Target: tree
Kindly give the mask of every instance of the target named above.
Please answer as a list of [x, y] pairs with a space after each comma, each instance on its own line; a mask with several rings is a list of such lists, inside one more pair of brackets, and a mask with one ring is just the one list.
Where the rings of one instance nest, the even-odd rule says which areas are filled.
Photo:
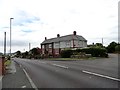
[[40, 51], [39, 53], [38, 48], [34, 48], [30, 50], [30, 52], [32, 55], [36, 55], [40, 54]]
[[22, 54], [22, 58], [27, 58], [29, 54], [28, 55], [28, 51], [27, 51], [23, 53]]
[[38, 48], [34, 48], [29, 51], [30, 57], [31, 58], [36, 58], [36, 59], [41, 57], [41, 49], [37, 47]]
[[115, 47], [115, 51], [119, 53], [120, 53], [120, 44], [119, 44]]
[[115, 48], [117, 45], [117, 43], [115, 42], [111, 42], [106, 48], [109, 54], [110, 53], [114, 53], [115, 52]]
[[21, 56], [21, 52], [19, 51], [15, 52], [16, 55], [14, 56], [19, 57]]
[[86, 45], [89, 47], [97, 47], [102, 48], [105, 47], [101, 44], [103, 43], [98, 43], [94, 44], [94, 43], [90, 45]]
[[96, 43], [96, 45], [95, 43], [96, 47], [98, 47], [102, 48], [103, 47], [102, 43]]
[[0, 56], [2, 56], [4, 54], [0, 52]]

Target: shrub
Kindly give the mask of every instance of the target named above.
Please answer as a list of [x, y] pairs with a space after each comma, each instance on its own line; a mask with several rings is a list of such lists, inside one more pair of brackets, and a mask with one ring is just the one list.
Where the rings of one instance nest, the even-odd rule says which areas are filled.
[[118, 53], [120, 53], [120, 44], [115, 47], [115, 51]]
[[64, 58], [69, 58], [73, 55], [79, 55], [79, 53], [91, 54], [92, 57], [108, 57], [107, 50], [105, 48], [95, 47], [91, 47], [89, 48], [85, 48], [74, 50], [63, 50], [61, 53], [61, 57]]
[[73, 50], [62, 50], [61, 53], [61, 57], [64, 58], [71, 58], [69, 57], [73, 54]]
[[89, 48], [77, 49], [76, 52], [83, 52], [87, 54], [91, 54], [91, 56], [96, 57], [108, 57], [108, 54], [106, 52], [108, 51], [104, 48], [96, 47], [93, 47]]

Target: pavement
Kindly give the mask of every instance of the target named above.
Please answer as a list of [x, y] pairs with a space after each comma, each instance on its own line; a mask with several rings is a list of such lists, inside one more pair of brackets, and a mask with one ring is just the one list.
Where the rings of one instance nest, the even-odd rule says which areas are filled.
[[13, 61], [11, 63], [7, 68], [5, 76], [3, 76], [2, 81], [2, 90], [12, 89], [10, 90], [12, 90], [16, 88], [29, 88], [30, 90], [34, 90], [32, 87], [30, 82], [22, 68], [21, 66], [20, 68], [20, 65]]

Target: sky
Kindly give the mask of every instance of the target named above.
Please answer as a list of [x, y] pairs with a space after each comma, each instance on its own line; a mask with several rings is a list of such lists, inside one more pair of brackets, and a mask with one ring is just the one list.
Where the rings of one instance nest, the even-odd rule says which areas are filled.
[[22, 52], [30, 50], [29, 49], [29, 43], [31, 43], [31, 48], [37, 47], [41, 47], [40, 45], [44, 40], [46, 36], [48, 38], [46, 39], [57, 37], [57, 34], [60, 34], [60, 36], [68, 35], [73, 33], [73, 31], [77, 31], [77, 35], [81, 35], [82, 36], [87, 40], [87, 44], [98, 43], [102, 43], [102, 37], [104, 46], [106, 46], [111, 42], [113, 41], [118, 42], [118, 4], [119, 0], [0, 0], [0, 52], [4, 52], [4, 32], [6, 32], [7, 44], [7, 48], [6, 52], [9, 53], [10, 51], [10, 18], [15, 18], [13, 19], [12, 20], [11, 26], [12, 34], [12, 52], [15, 52], [19, 50]]

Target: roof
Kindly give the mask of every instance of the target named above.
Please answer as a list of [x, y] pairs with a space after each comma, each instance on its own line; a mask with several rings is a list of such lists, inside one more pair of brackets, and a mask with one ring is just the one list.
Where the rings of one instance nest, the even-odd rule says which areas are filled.
[[85, 38], [79, 35], [75, 35], [72, 34], [64, 36], [48, 39], [43, 41], [41, 44], [45, 44], [55, 42], [65, 41], [74, 40], [72, 39], [82, 41], [87, 41]]

